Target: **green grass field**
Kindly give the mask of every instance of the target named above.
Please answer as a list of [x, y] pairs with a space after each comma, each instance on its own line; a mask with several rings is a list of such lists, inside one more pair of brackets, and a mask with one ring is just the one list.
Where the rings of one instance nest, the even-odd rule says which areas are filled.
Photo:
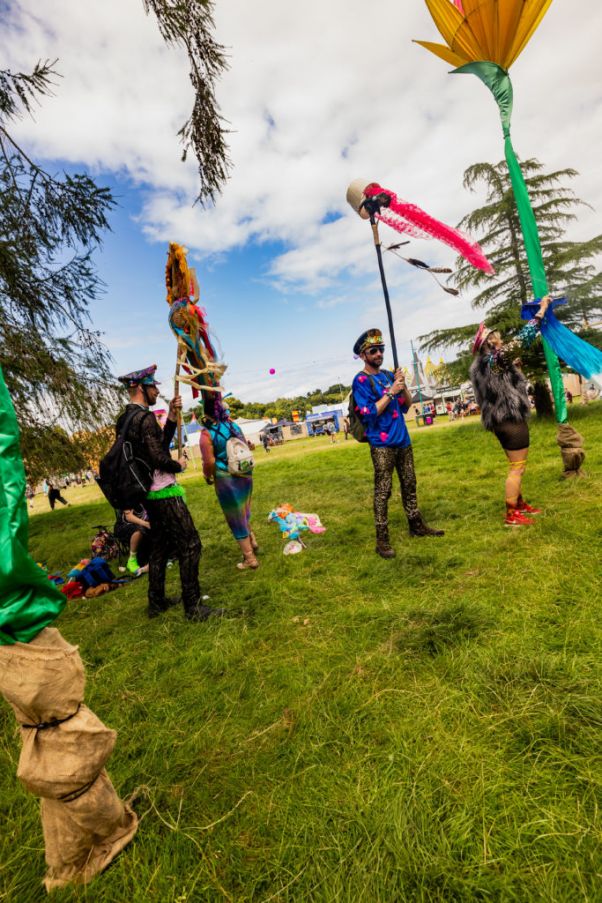
[[[259, 572], [236, 572], [237, 548], [228, 533], [213, 492], [193, 470], [184, 477], [189, 503], [203, 539], [202, 583], [213, 604], [226, 606], [234, 616], [216, 623], [190, 625], [178, 608], [151, 622], [146, 619], [144, 580], [97, 600], [71, 603], [57, 623], [67, 640], [78, 643], [87, 668], [87, 702], [120, 736], [108, 770], [123, 797], [134, 793], [141, 822], [138, 836], [107, 872], [85, 889], [58, 892], [55, 900], [101, 903], [185, 903], [189, 901], [387, 903], [410, 901], [602, 901], [602, 857], [600, 816], [602, 696], [601, 636], [602, 404], [571, 410], [572, 422], [586, 437], [588, 479], [564, 483], [552, 424], [534, 423], [524, 496], [546, 510], [532, 529], [510, 530], [502, 527], [505, 466], [499, 445], [476, 422], [413, 432], [421, 507], [428, 520], [447, 529], [444, 539], [409, 539], [398, 497], [391, 499], [391, 527], [398, 558], [390, 563], [374, 555], [369, 451], [351, 440], [332, 446], [324, 439], [289, 444], [267, 456], [259, 449], [254, 492], [255, 527], [263, 552]], [[42, 901], [43, 845], [36, 803], [14, 779], [20, 745], [12, 713], [3, 705], [0, 755], [2, 811], [0, 901]], [[35, 559], [63, 572], [87, 552], [93, 524], [110, 521], [110, 510], [89, 487], [66, 495], [78, 504], [31, 518], [31, 547]], [[304, 554], [286, 559], [278, 530], [265, 522], [269, 510], [284, 500], [321, 516], [328, 532], [310, 539]], [[177, 589], [176, 567], [168, 580]]]

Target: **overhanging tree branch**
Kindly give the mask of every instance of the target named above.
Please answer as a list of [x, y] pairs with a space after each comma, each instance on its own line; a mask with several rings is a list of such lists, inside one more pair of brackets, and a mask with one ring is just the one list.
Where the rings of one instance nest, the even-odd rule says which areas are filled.
[[222, 189], [228, 177], [230, 166], [224, 123], [215, 95], [215, 85], [218, 78], [228, 67], [224, 47], [215, 41], [212, 33], [214, 25], [212, 14], [213, 4], [208, 0], [143, 0], [145, 10], [153, 12], [157, 19], [160, 31], [166, 43], [184, 47], [188, 55], [190, 67], [190, 77], [195, 97], [191, 114], [178, 133], [183, 145], [182, 160], [186, 159], [188, 152], [192, 149], [197, 159], [201, 186], [198, 197], [199, 203], [213, 202]]

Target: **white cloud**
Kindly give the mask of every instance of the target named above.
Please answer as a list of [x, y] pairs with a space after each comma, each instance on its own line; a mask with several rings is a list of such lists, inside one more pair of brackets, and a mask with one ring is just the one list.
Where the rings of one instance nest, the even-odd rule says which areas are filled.
[[[500, 160], [503, 152], [500, 125], [493, 99], [475, 77], [447, 76], [447, 67], [410, 40], [438, 38], [424, 3], [403, 1], [309, 0], [300, 5], [276, 0], [216, 0], [217, 37], [228, 47], [231, 66], [218, 87], [219, 102], [231, 128], [232, 176], [214, 210], [192, 206], [198, 184], [194, 160], [182, 165], [176, 135], [192, 104], [185, 53], [165, 46], [152, 16], [145, 16], [141, 0], [78, 3], [73, 0], [24, 0], [10, 12], [0, 40], [6, 66], [28, 68], [36, 59], [59, 57], [56, 96], [42, 104], [34, 122], [25, 118], [15, 130], [36, 154], [126, 174], [145, 191], [138, 222], [150, 240], [164, 242], [176, 234], [198, 256], [221, 254], [250, 242], [281, 241], [286, 247], [258, 277], [314, 297], [319, 311], [337, 306], [351, 285], [377, 299], [379, 290], [369, 229], [344, 202], [347, 184], [358, 175], [377, 180], [446, 222], [455, 224], [477, 201], [460, 187], [463, 170], [477, 160]], [[597, 174], [602, 103], [597, 42], [602, 29], [602, 6], [589, 0], [578, 3], [553, 4], [533, 40], [512, 71], [515, 88], [514, 141], [521, 156], [538, 156], [548, 168], [574, 167], [582, 173], [573, 186], [597, 210], [584, 209], [571, 234], [580, 239], [599, 231], [602, 190]], [[392, 285], [402, 291], [397, 304], [400, 332], [409, 336], [474, 317], [467, 299], [454, 302], [426, 279], [399, 275], [404, 265], [386, 261]], [[452, 252], [433, 243], [411, 252], [437, 262], [452, 261]]]

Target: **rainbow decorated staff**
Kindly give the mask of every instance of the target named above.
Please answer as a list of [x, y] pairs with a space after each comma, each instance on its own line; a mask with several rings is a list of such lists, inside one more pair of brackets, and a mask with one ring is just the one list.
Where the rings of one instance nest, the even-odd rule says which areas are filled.
[[[179, 395], [179, 382], [191, 385], [194, 399], [203, 391], [220, 394], [222, 390], [220, 379], [228, 366], [218, 360], [218, 353], [214, 342], [210, 336], [206, 314], [197, 303], [199, 299], [199, 289], [194, 269], [188, 267], [185, 247], [170, 242], [166, 267], [167, 302], [170, 306], [169, 325], [177, 340], [178, 346], [175, 380], [174, 395]], [[181, 424], [179, 420], [177, 432], [179, 453], [181, 450]]]
[[348, 186], [346, 198], [349, 204], [363, 219], [368, 219], [371, 224], [388, 319], [392, 353], [395, 369], [399, 367], [391, 307], [382, 258], [381, 243], [377, 223], [383, 222], [398, 232], [417, 238], [434, 239], [441, 241], [451, 247], [474, 266], [488, 273], [493, 273], [493, 269], [477, 243], [472, 242], [458, 230], [436, 219], [414, 204], [401, 199], [393, 192], [374, 182], [368, 182], [364, 179], [356, 179]]
[[[530, 319], [541, 300], [549, 294], [537, 224], [524, 178], [511, 141], [511, 122], [513, 103], [513, 89], [508, 70], [523, 50], [541, 22], [553, 0], [428, 0], [424, 0], [434, 21], [446, 44], [416, 41], [454, 67], [453, 73], [476, 75], [491, 91], [498, 105], [502, 124], [506, 158], [521, 226], [535, 300], [522, 311], [523, 318]], [[575, 449], [581, 437], [568, 423], [567, 405], [558, 355], [577, 372], [602, 384], [602, 353], [575, 335], [558, 321], [551, 304], [541, 325], [542, 341], [554, 397], [558, 435], [566, 476], [576, 472], [575, 463], [585, 455], [575, 455]]]

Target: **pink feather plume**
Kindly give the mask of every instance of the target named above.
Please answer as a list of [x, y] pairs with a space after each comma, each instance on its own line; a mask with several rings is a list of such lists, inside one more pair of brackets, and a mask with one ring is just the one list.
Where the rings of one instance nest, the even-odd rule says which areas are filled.
[[377, 218], [399, 232], [418, 238], [432, 238], [444, 242], [475, 267], [489, 274], [494, 274], [494, 269], [485, 256], [478, 243], [472, 242], [460, 231], [443, 223], [432, 217], [416, 205], [401, 200], [392, 192], [375, 183], [371, 183], [364, 190], [364, 194], [369, 197], [383, 193], [390, 197], [390, 207], [382, 207]]

